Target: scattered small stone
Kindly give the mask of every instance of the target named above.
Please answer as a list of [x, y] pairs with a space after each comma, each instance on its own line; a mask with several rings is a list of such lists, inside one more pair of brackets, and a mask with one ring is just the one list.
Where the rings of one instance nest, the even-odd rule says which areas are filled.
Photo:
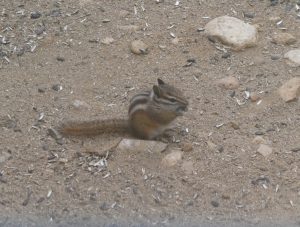
[[280, 33], [274, 34], [272, 38], [272, 42], [276, 44], [289, 45], [296, 43], [297, 40], [296, 39], [294, 36], [288, 33], [284, 32], [285, 33]]
[[300, 77], [294, 77], [282, 85], [279, 89], [279, 94], [281, 97], [285, 102], [289, 102], [297, 100], [300, 95]]
[[102, 210], [106, 210], [110, 209], [110, 207], [106, 202], [102, 202], [104, 203], [101, 203], [100, 208]]
[[238, 124], [234, 122], [230, 122], [230, 126], [235, 130], [241, 129], [240, 128]]
[[106, 23], [111, 22], [109, 21], [111, 20], [106, 18], [101, 21], [104, 23]]
[[56, 84], [52, 86], [52, 89], [55, 91], [61, 91], [62, 89], [62, 85], [58, 84]]
[[268, 142], [261, 136], [257, 136], [251, 141], [255, 144], [265, 144]]
[[56, 59], [57, 61], [64, 62], [65, 60], [65, 58], [60, 56], [57, 56]]
[[260, 185], [264, 184], [266, 185], [270, 183], [270, 179], [266, 176], [261, 176], [256, 179], [251, 181], [252, 184], [255, 185]]
[[41, 93], [45, 93], [46, 89], [44, 88], [38, 88], [38, 92]]
[[277, 16], [273, 17], [271, 17], [270, 16], [269, 21], [276, 23], [282, 20], [281, 19], [281, 18]]
[[112, 44], [115, 40], [111, 37], [107, 37], [101, 40], [102, 45], [103, 44], [107, 44], [106, 45]]
[[256, 130], [255, 135], [263, 135], [266, 134], [262, 131], [257, 131]]
[[261, 99], [259, 95], [256, 93], [250, 93], [250, 97], [249, 97], [252, 102], [255, 102]]
[[39, 27], [35, 29], [35, 34], [38, 35], [42, 35], [46, 29], [45, 26], [39, 26]]
[[224, 151], [224, 147], [223, 146], [214, 144], [212, 141], [207, 141], [207, 144], [210, 150], [216, 152], [223, 152]]
[[40, 12], [36, 11], [32, 12], [31, 11], [30, 18], [33, 19], [37, 19], [41, 17], [42, 15]]
[[73, 107], [77, 109], [84, 109], [82, 108], [86, 109], [89, 109], [90, 108], [90, 104], [89, 106], [86, 102], [79, 100], [74, 100], [74, 102], [72, 104]]
[[227, 200], [231, 199], [230, 198], [230, 195], [226, 194], [222, 194], [221, 198], [222, 196], [222, 199]]
[[205, 27], [205, 31], [210, 38], [217, 40], [221, 42], [226, 45], [232, 46], [233, 50], [241, 50], [245, 48], [255, 46], [257, 41], [257, 30], [254, 25], [250, 25], [236, 18], [227, 16], [223, 16], [216, 18], [209, 22]]
[[17, 124], [16, 121], [8, 116], [0, 116], [0, 127], [4, 127], [8, 129], [16, 128]]
[[243, 12], [244, 17], [247, 18], [253, 19], [255, 17], [255, 13], [253, 12]]
[[271, 60], [278, 60], [282, 57], [281, 56], [277, 54], [273, 54], [272, 56], [271, 54]]
[[187, 152], [189, 152], [193, 150], [193, 147], [192, 143], [186, 142], [184, 143], [182, 143], [181, 146], [182, 151]]
[[179, 39], [180, 38], [176, 37], [172, 39], [171, 42], [172, 44], [177, 45], [179, 43]]
[[288, 52], [284, 55], [284, 59], [285, 58], [287, 59], [287, 63], [291, 66], [293, 67], [297, 67], [300, 66], [300, 49], [294, 49], [296, 50], [292, 50]]
[[148, 45], [146, 45], [143, 41], [139, 40], [135, 40], [131, 42], [130, 48], [132, 52], [132, 53], [137, 54], [147, 54], [148, 52]]
[[1, 152], [0, 153], [0, 164], [3, 163], [8, 160], [12, 158], [12, 156], [9, 152], [3, 151]]
[[300, 146], [298, 147], [292, 148], [291, 151], [294, 152], [299, 152], [300, 150]]
[[265, 157], [269, 156], [272, 152], [272, 148], [268, 145], [264, 144], [260, 144], [260, 145], [257, 151], [259, 153]]
[[25, 199], [22, 204], [23, 206], [27, 206], [30, 200], [31, 194], [32, 196], [32, 191], [29, 189], [27, 189], [27, 194]]
[[52, 128], [49, 128], [48, 130], [48, 134], [53, 138], [56, 140], [58, 140], [62, 139], [62, 135], [56, 130]]
[[192, 161], [185, 161], [183, 162], [181, 167], [184, 172], [189, 175], [192, 174], [193, 174], [194, 170], [194, 162]]
[[218, 201], [214, 200], [212, 200], [211, 203], [212, 206], [215, 207], [219, 207], [220, 205]]
[[119, 16], [123, 18], [128, 16], [130, 13], [129, 11], [125, 10], [120, 10], [119, 12]]
[[271, 4], [269, 5], [273, 6], [277, 5], [279, 1], [277, 0], [270, 0]]
[[93, 43], [99, 43], [99, 39], [97, 38], [91, 38], [93, 39], [89, 39], [88, 42]]
[[168, 154], [163, 158], [161, 162], [163, 166], [167, 167], [171, 167], [175, 165], [180, 161], [182, 160], [182, 152], [180, 151], [172, 151], [172, 152]]
[[157, 141], [144, 140], [132, 139], [122, 139], [120, 143], [117, 146], [117, 151], [124, 152], [143, 152], [160, 153], [166, 149], [168, 145], [168, 144]]
[[238, 79], [232, 76], [228, 76], [228, 77], [223, 78], [217, 81], [217, 84], [221, 87], [225, 88], [226, 89], [235, 89], [239, 87], [239, 83]]
[[226, 52], [222, 54], [222, 58], [226, 59], [230, 57], [231, 55], [231, 53], [230, 52]]

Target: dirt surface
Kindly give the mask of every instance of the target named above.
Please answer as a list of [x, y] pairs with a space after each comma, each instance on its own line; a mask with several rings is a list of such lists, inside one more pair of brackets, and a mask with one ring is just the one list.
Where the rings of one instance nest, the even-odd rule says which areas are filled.
[[[296, 225], [300, 220], [300, 142], [300, 101], [285, 103], [278, 97], [277, 91], [283, 82], [300, 74], [299, 68], [290, 68], [281, 56], [294, 47], [277, 45], [269, 41], [274, 32], [282, 32], [270, 17], [281, 17], [283, 26], [299, 40], [300, 32], [294, 1], [263, 1], [259, 0], [239, 1], [181, 1], [177, 7], [175, 1], [128, 1], [65, 0], [61, 1], [37, 0], [28, 1], [16, 0], [1, 0], [0, 5], [0, 100], [1, 104], [0, 115], [0, 216], [1, 225], [17, 224], [38, 225], [40, 220], [49, 225], [73, 225], [77, 223], [129, 223], [149, 225], [167, 225], [193, 223], [203, 219], [207, 223], [231, 222], [258, 225], [267, 222], [287, 221]], [[129, 99], [139, 91], [152, 87], [158, 77], [183, 90], [190, 102], [189, 111], [175, 123], [174, 142], [169, 141], [168, 149], [162, 153], [138, 152], [111, 152], [107, 160], [107, 167], [100, 165], [102, 158], [97, 152], [114, 143], [122, 136], [105, 135], [89, 138], [65, 138], [57, 141], [49, 133], [49, 128], [55, 127], [64, 118], [92, 119], [97, 118], [126, 117]], [[233, 16], [259, 26], [259, 41], [257, 46], [241, 52], [231, 52], [227, 56], [215, 47], [198, 28], [202, 28], [210, 19], [223, 15]], [[173, 167], [162, 167], [161, 161], [165, 155], [175, 150], [180, 150], [184, 143], [194, 146], [192, 151], [183, 153], [183, 160]], [[234, 92], [217, 86], [215, 81], [229, 75], [239, 78], [240, 86]], [[272, 148], [272, 152], [267, 158], [256, 152], [258, 147], [252, 140], [260, 134]], [[140, 39], [149, 46], [149, 54], [137, 55], [130, 52], [129, 45], [134, 39]], [[245, 90], [258, 93], [262, 101], [259, 105], [249, 100], [239, 106], [237, 99], [244, 102]], [[107, 45], [102, 42], [107, 37], [113, 38], [113, 42]], [[84, 103], [77, 108], [73, 104], [76, 99]], [[192, 170], [188, 171], [182, 167], [188, 162]], [[170, 33], [178, 37], [178, 44]]]

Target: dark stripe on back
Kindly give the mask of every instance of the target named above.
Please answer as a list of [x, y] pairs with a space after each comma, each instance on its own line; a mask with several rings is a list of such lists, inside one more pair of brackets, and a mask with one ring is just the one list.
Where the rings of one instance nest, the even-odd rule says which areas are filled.
[[130, 100], [130, 103], [136, 98], [139, 96], [144, 96], [149, 97], [151, 92], [149, 91], [144, 91], [146, 92], [142, 92], [133, 96]]
[[[149, 98], [149, 96], [141, 95], [137, 95], [135, 96], [136, 100], [131, 102], [129, 108], [128, 113], [130, 113], [132, 109], [138, 105], [142, 104], [146, 104], [148, 102]], [[139, 96], [141, 97], [138, 97]]]

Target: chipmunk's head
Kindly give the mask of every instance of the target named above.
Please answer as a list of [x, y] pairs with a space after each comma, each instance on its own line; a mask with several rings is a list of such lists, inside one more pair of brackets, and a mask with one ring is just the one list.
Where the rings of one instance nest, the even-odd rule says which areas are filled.
[[186, 110], [187, 112], [188, 103], [187, 99], [184, 96], [182, 92], [178, 89], [172, 86], [167, 84], [162, 80], [158, 78], [157, 81], [158, 81], [158, 85], [154, 85], [153, 87], [152, 96], [153, 101], [154, 101], [160, 104], [160, 106], [166, 110], [167, 110], [176, 114], [176, 116], [181, 116]]

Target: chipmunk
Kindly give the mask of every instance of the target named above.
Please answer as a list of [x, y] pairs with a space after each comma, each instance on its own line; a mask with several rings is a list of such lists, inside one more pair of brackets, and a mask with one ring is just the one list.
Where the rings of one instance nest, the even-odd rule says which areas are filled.
[[158, 85], [154, 85], [151, 91], [146, 91], [136, 94], [131, 98], [128, 113], [128, 119], [113, 119], [101, 120], [79, 121], [68, 121], [61, 124], [58, 130], [64, 135], [94, 135], [113, 132], [114, 133], [128, 132], [139, 138], [149, 140], [154, 139], [161, 135], [176, 118], [183, 115], [183, 112], [187, 111], [188, 102], [180, 90], [166, 83], [162, 79], [157, 79]]

